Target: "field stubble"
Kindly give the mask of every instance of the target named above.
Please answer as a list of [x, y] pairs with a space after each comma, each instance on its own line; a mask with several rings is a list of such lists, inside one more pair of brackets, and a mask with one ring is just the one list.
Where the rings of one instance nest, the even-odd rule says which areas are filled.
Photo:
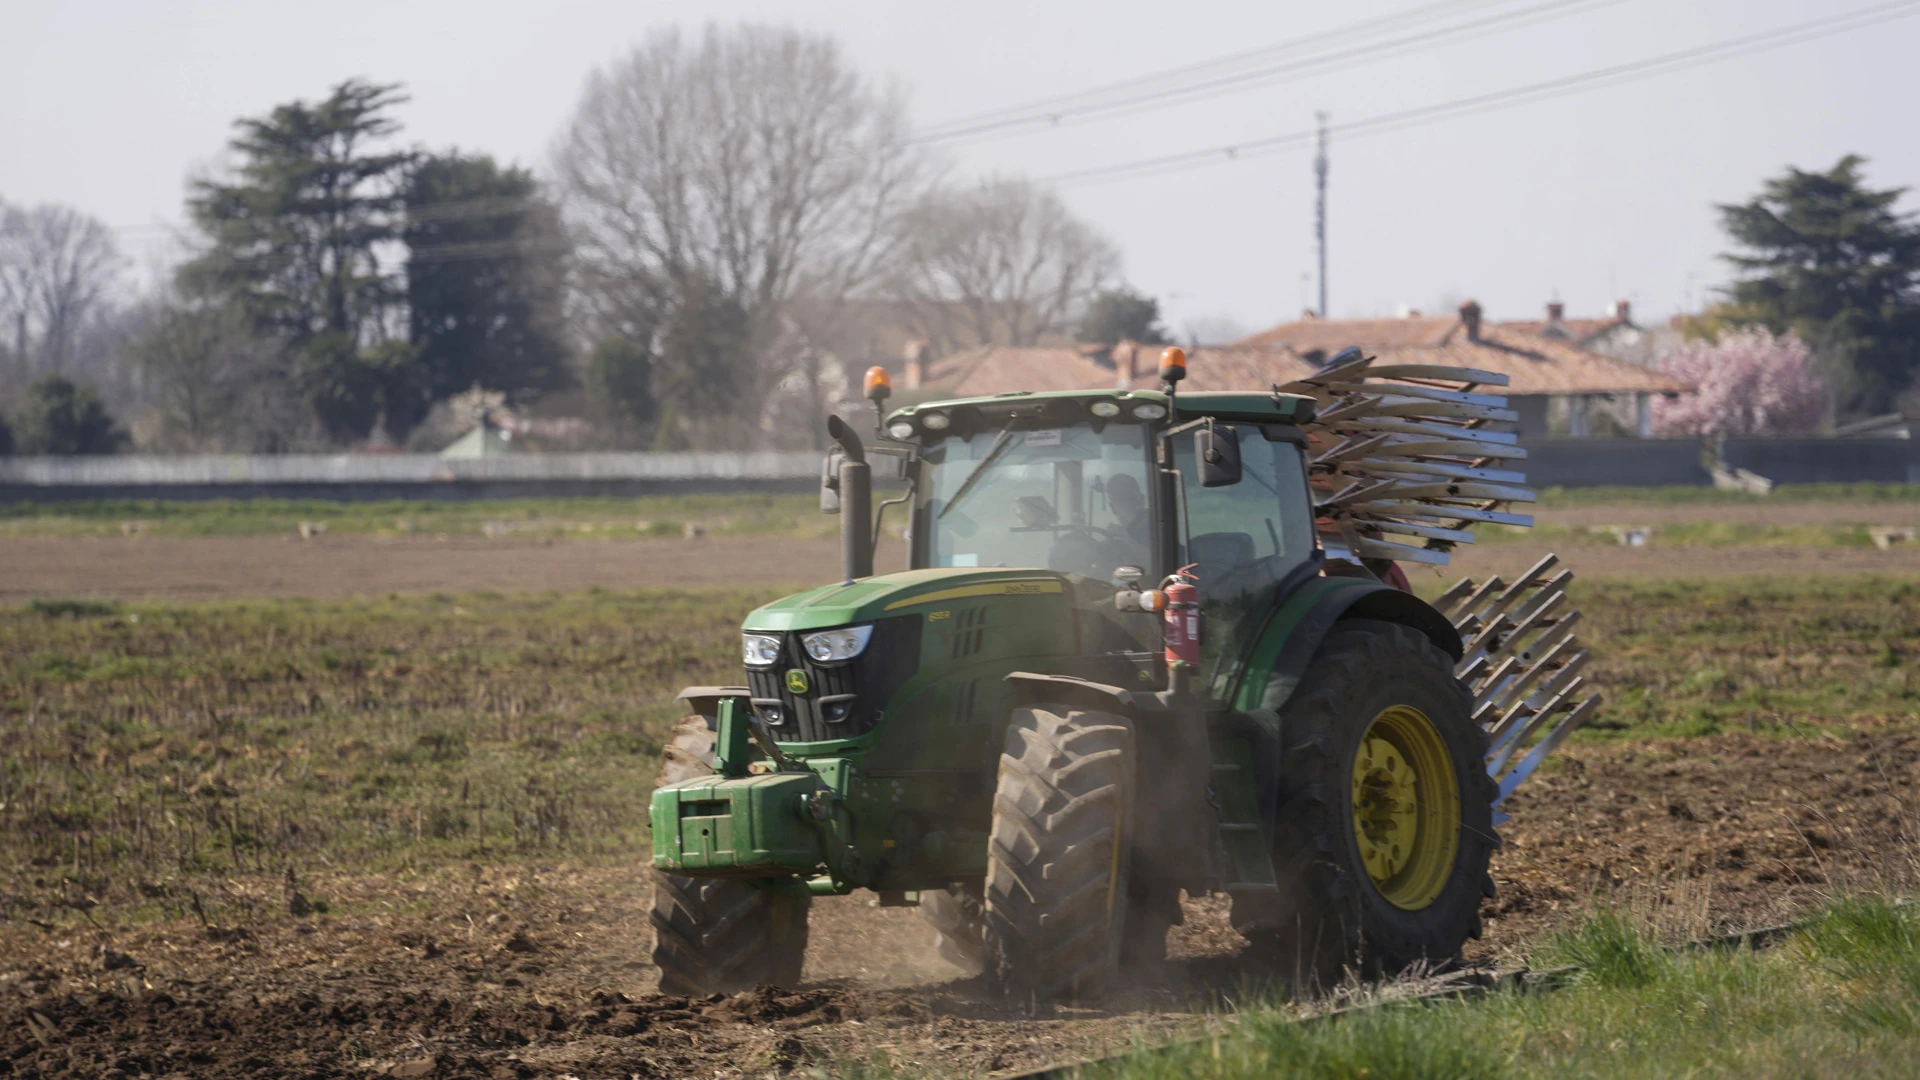
[[[1238, 990], [1237, 941], [1214, 904], [1193, 905], [1162, 986], [1107, 1006], [1038, 1019], [994, 1013], [920, 951], [925, 939], [911, 911], [869, 911], [860, 896], [822, 903], [806, 990], [715, 1002], [649, 997], [644, 871], [646, 795], [677, 687], [731, 676], [739, 614], [769, 594], [744, 589], [200, 603], [46, 602], [0, 611], [0, 987], [0, 1058], [43, 1073], [244, 1075], [270, 1060], [315, 1077], [434, 1060], [435, 1075], [769, 1073], [814, 1060], [941, 1063], [959, 1071], [1011, 1068], [1207, 1025], [1190, 1006]], [[1913, 875], [1920, 590], [1899, 581], [1853, 578], [1706, 585], [1593, 583], [1578, 589], [1608, 708], [1565, 757], [1516, 796], [1481, 956], [1516, 952], [1608, 894], [1632, 895], [1680, 932], [1765, 921], [1845, 885], [1908, 886]]]

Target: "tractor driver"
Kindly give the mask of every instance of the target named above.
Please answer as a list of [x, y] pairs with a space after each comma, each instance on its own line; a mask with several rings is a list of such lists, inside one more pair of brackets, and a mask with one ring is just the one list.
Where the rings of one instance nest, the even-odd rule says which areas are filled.
[[1048, 563], [1052, 568], [1105, 577], [1121, 566], [1146, 566], [1151, 548], [1152, 522], [1142, 484], [1133, 476], [1123, 472], [1105, 479], [1104, 490], [1108, 509], [1113, 516], [1113, 523], [1094, 531], [1081, 530], [1064, 534], [1055, 544]]
[[1105, 488], [1108, 505], [1116, 520], [1116, 526], [1109, 531], [1131, 542], [1138, 547], [1142, 557], [1150, 545], [1151, 521], [1147, 508], [1147, 500], [1139, 482], [1131, 474], [1119, 473], [1108, 480]]

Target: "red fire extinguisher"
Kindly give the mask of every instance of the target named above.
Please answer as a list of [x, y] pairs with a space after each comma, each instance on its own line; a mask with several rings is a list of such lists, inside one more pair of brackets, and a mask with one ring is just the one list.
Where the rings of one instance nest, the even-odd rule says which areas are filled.
[[1197, 579], [1193, 572], [1197, 564], [1189, 564], [1167, 578], [1163, 585], [1166, 602], [1163, 637], [1166, 663], [1182, 662], [1197, 669], [1200, 661], [1201, 615], [1198, 600]]

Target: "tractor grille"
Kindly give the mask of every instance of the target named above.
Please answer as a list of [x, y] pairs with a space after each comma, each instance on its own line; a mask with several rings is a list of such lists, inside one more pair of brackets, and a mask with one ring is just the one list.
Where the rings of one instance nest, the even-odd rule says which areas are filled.
[[[746, 669], [752, 704], [779, 742], [811, 742], [850, 738], [866, 733], [876, 724], [887, 701], [917, 670], [920, 655], [921, 619], [916, 615], [876, 621], [867, 649], [850, 661], [823, 664], [806, 655], [801, 643], [802, 632], [784, 632], [782, 660], [768, 669]], [[807, 690], [796, 695], [787, 685], [787, 674], [795, 669], [806, 673]]]

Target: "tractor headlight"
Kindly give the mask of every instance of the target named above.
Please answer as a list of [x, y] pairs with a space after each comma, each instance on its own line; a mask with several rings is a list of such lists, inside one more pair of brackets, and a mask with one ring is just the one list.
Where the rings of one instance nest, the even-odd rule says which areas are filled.
[[889, 434], [896, 439], [904, 440], [911, 439], [915, 433], [914, 425], [910, 422], [902, 420], [892, 423], [888, 429]]
[[921, 423], [927, 430], [936, 431], [946, 430], [950, 425], [950, 417], [943, 413], [934, 412], [928, 413], [921, 417]]
[[1155, 403], [1142, 403], [1134, 407], [1132, 411], [1134, 416], [1140, 419], [1149, 421], [1160, 419], [1166, 415], [1166, 407]]
[[808, 655], [815, 660], [825, 662], [847, 660], [859, 655], [867, 645], [872, 633], [871, 624], [807, 634], [802, 637], [802, 644]]
[[743, 633], [742, 638], [744, 663], [749, 666], [769, 666], [775, 664], [780, 656], [782, 643], [780, 637], [751, 633]]
[[1106, 419], [1118, 416], [1121, 410], [1117, 403], [1109, 401], [1096, 401], [1089, 406], [1089, 412], [1096, 417]]

